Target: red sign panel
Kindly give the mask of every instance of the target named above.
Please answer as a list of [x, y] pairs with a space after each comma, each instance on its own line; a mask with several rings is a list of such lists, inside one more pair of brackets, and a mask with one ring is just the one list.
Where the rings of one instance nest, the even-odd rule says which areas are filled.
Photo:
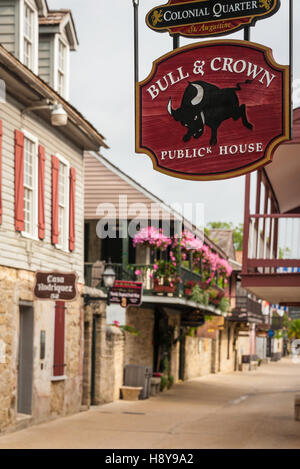
[[290, 108], [289, 87], [289, 67], [280, 65], [275, 62], [270, 49], [261, 45], [242, 41], [220, 41], [203, 42], [177, 49], [155, 61], [151, 72], [147, 79], [137, 85], [137, 119], [136, 152], [148, 154], [152, 158], [154, 169], [175, 177], [198, 180], [212, 180], [223, 179], [239, 176], [262, 167], [271, 162], [274, 150], [281, 143], [289, 139]]
[[78, 294], [77, 285], [77, 274], [75, 273], [47, 272], [36, 272], [36, 283], [35, 287], [34, 292], [35, 297], [40, 300], [65, 301], [73, 301], [77, 298]]
[[146, 16], [146, 24], [153, 30], [159, 32], [168, 31], [171, 35], [178, 34], [188, 37], [209, 37], [227, 34], [234, 32], [248, 25], [254, 25], [257, 20], [267, 18], [276, 13], [280, 7], [280, 0], [252, 0], [248, 1], [234, 0], [170, 0], [167, 4], [158, 6], [152, 9]]
[[112, 289], [110, 293], [110, 304], [117, 304], [125, 308], [128, 306], [140, 306], [142, 303], [142, 298], [143, 286], [142, 282], [126, 281], [122, 281], [116, 280]]

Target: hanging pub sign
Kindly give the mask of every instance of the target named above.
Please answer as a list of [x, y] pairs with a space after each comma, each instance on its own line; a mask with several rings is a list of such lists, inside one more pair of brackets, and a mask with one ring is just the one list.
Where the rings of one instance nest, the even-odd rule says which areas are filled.
[[199, 327], [204, 325], [205, 321], [205, 317], [204, 313], [197, 310], [188, 310], [181, 314], [181, 324], [182, 326], [193, 327]]
[[277, 64], [274, 60], [271, 49], [258, 44], [235, 40], [224, 40], [198, 43], [177, 49], [155, 61], [150, 74], [145, 80], [136, 84], [136, 152], [150, 155], [155, 170], [179, 178], [195, 180], [217, 180], [239, 176], [258, 169], [271, 162], [274, 151], [279, 144], [289, 139], [290, 108], [289, 89], [289, 67]]
[[51, 272], [36, 272], [36, 281], [34, 291], [34, 295], [36, 299], [41, 300], [64, 301], [73, 301], [78, 297], [77, 282], [78, 277], [75, 272], [71, 273]]
[[187, 37], [208, 37], [227, 34], [237, 31], [247, 26], [254, 25], [257, 20], [264, 19], [276, 13], [280, 7], [280, 0], [253, 0], [249, 1], [231, 0], [170, 0], [167, 4], [153, 8], [146, 16], [146, 23], [152, 30], [160, 32], [168, 32], [172, 35], [178, 34]]
[[126, 281], [122, 281], [116, 280], [113, 287], [110, 292], [110, 304], [117, 304], [125, 308], [129, 306], [139, 306], [142, 304], [143, 284], [142, 282]]

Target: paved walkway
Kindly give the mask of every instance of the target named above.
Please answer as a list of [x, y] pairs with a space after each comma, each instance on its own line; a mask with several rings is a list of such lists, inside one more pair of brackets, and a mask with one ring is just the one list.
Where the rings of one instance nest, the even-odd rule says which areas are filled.
[[253, 372], [241, 372], [223, 375], [212, 375], [178, 384], [168, 391], [146, 401], [129, 402], [121, 401], [93, 408], [87, 412], [30, 428], [13, 434], [6, 435], [0, 438], [0, 449], [58, 448], [69, 449], [141, 449], [191, 449], [214, 448], [300, 448], [300, 422], [294, 422], [294, 395], [300, 392], [300, 365], [292, 363], [290, 359], [285, 359], [279, 362], [265, 365]]

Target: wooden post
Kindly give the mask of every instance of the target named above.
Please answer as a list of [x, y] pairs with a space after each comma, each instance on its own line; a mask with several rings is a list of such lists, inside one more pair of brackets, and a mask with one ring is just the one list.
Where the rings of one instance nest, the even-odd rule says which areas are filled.
[[245, 195], [244, 218], [244, 228], [243, 251], [243, 257], [242, 274], [245, 274], [244, 275], [248, 273], [248, 249], [249, 237], [250, 215], [250, 197], [251, 179], [251, 175], [247, 173], [245, 180]]
[[128, 221], [126, 220], [121, 220], [122, 238], [122, 267], [123, 271], [126, 270], [129, 262], [129, 246], [128, 227]]

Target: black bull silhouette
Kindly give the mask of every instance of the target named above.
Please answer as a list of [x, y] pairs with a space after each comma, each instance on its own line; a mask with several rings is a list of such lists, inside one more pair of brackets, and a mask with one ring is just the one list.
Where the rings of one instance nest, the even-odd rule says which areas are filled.
[[[203, 133], [205, 124], [211, 128], [211, 136], [210, 145], [217, 145], [217, 136], [218, 128], [224, 120], [231, 118], [237, 120], [241, 117], [244, 126], [251, 130], [254, 127], [249, 122], [246, 115], [246, 104], [240, 105], [236, 91], [241, 91], [240, 84], [236, 84], [236, 88], [227, 88], [221, 89], [216, 86], [206, 82], [199, 81], [190, 82], [185, 91], [182, 100], [180, 108], [175, 111], [172, 107], [171, 97], [168, 104], [168, 111], [170, 115], [188, 129], [187, 133], [183, 138], [183, 142], [188, 142], [192, 137], [199, 138]], [[245, 84], [252, 82], [248, 79]]]

